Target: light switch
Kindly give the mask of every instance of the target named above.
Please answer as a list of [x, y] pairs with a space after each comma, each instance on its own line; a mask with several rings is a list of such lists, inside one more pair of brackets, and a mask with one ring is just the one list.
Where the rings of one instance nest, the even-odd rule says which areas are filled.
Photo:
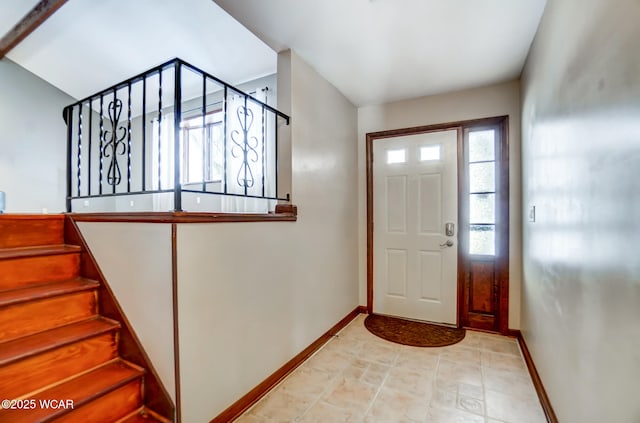
[[535, 206], [531, 206], [530, 205], [528, 218], [529, 222], [534, 223], [536, 220], [536, 218], [535, 211], [536, 213]]

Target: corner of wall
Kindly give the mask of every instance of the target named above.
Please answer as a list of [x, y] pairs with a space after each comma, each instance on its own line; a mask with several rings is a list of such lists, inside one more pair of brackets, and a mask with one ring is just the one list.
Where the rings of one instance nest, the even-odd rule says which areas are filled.
[[[295, 123], [292, 118], [289, 125], [281, 125], [278, 130], [278, 193], [283, 196], [286, 193], [292, 193], [292, 149], [291, 128]], [[277, 103], [276, 108], [291, 117], [292, 103], [292, 74], [291, 51], [286, 50], [278, 53], [277, 64]], [[291, 199], [295, 204], [295, 198]]]

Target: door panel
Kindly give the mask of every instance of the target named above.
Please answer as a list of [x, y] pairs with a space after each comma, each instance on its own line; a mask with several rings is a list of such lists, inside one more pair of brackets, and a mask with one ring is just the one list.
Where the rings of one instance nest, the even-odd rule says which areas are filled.
[[496, 314], [494, 297], [495, 289], [495, 275], [493, 262], [475, 262], [471, 264], [470, 279], [470, 285], [472, 288], [470, 291], [470, 312], [475, 313]]
[[388, 202], [387, 203], [387, 232], [406, 233], [406, 226], [407, 210], [406, 205], [407, 201], [406, 194], [406, 188], [407, 184], [406, 175], [399, 176], [388, 176], [386, 179], [386, 186]]
[[387, 249], [386, 253], [387, 267], [387, 279], [389, 282], [387, 285], [387, 295], [403, 299], [407, 297], [407, 250]]
[[[445, 232], [445, 223], [452, 222], [457, 229], [457, 131], [450, 130], [378, 140], [374, 146], [374, 312], [414, 319], [456, 324], [457, 284], [457, 235], [447, 236]], [[452, 246], [441, 246], [451, 240]]]
[[439, 302], [442, 300], [442, 289], [441, 284], [435, 284], [431, 281], [442, 279], [442, 256], [441, 252], [419, 251], [420, 261], [420, 281], [421, 291], [420, 300]]
[[419, 180], [420, 184], [419, 194], [420, 226], [420, 233], [424, 235], [436, 235], [440, 233], [442, 220], [442, 206], [440, 203], [434, 204], [433, 198], [442, 198], [442, 176], [437, 172], [436, 174], [425, 174], [421, 175]]

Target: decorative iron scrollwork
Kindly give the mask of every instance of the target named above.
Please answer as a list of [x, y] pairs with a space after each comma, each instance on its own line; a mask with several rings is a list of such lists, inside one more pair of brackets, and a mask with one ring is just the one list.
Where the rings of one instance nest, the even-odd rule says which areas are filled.
[[[242, 132], [242, 135], [239, 130], [235, 130], [231, 131], [231, 138], [234, 144], [231, 149], [231, 155], [235, 158], [242, 158], [242, 163], [238, 171], [236, 180], [239, 186], [246, 188], [250, 188], [254, 186], [255, 182], [250, 163], [257, 163], [259, 159], [258, 151], [259, 141], [256, 136], [249, 136], [249, 132], [254, 121], [254, 116], [253, 111], [249, 108], [242, 105], [238, 107], [236, 112]], [[238, 139], [241, 135], [242, 139]]]
[[126, 151], [125, 139], [127, 134], [127, 127], [123, 125], [118, 127], [123, 105], [121, 100], [116, 98], [115, 100], [110, 102], [107, 109], [111, 126], [111, 130], [105, 130], [103, 134], [103, 157], [107, 158], [111, 158], [107, 173], [107, 183], [112, 186], [119, 185], [122, 179], [121, 171], [118, 161], [118, 156], [123, 156]]

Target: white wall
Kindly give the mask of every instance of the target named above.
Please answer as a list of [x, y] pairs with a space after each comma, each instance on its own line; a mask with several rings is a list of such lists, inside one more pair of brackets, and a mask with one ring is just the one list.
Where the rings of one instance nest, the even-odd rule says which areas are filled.
[[299, 208], [298, 222], [221, 223], [215, 224], [179, 224], [178, 231], [180, 356], [183, 416], [184, 422], [201, 422], [210, 420], [306, 347], [358, 305], [357, 280], [357, 263], [356, 108], [293, 52], [287, 54], [288, 71], [278, 73], [291, 75], [290, 99], [291, 127], [293, 159], [293, 201]]
[[79, 227], [107, 281], [159, 375], [162, 382], [175, 402], [175, 394], [172, 284], [171, 247], [171, 224], [130, 223], [100, 223], [78, 222]]
[[0, 61], [0, 191], [6, 191], [6, 212], [42, 212], [44, 208], [51, 212], [60, 212], [65, 210], [66, 185], [66, 128], [62, 116], [62, 109], [76, 100], [9, 60], [5, 58]]
[[510, 193], [510, 246], [509, 327], [517, 330], [520, 326], [520, 300], [522, 272], [521, 241], [522, 212], [521, 207], [520, 134], [520, 85], [518, 80], [497, 85], [379, 105], [358, 108], [358, 209], [359, 223], [358, 227], [359, 251], [359, 296], [361, 305], [366, 303], [366, 133], [387, 130], [505, 115], [509, 115]]
[[523, 115], [523, 194], [525, 207], [536, 206], [536, 222], [524, 224], [524, 271], [522, 331], [559, 422], [599, 423], [603, 422], [640, 423], [640, 257], [638, 250], [640, 241], [640, 3], [624, 0], [549, 0], [524, 71], [522, 81]]

